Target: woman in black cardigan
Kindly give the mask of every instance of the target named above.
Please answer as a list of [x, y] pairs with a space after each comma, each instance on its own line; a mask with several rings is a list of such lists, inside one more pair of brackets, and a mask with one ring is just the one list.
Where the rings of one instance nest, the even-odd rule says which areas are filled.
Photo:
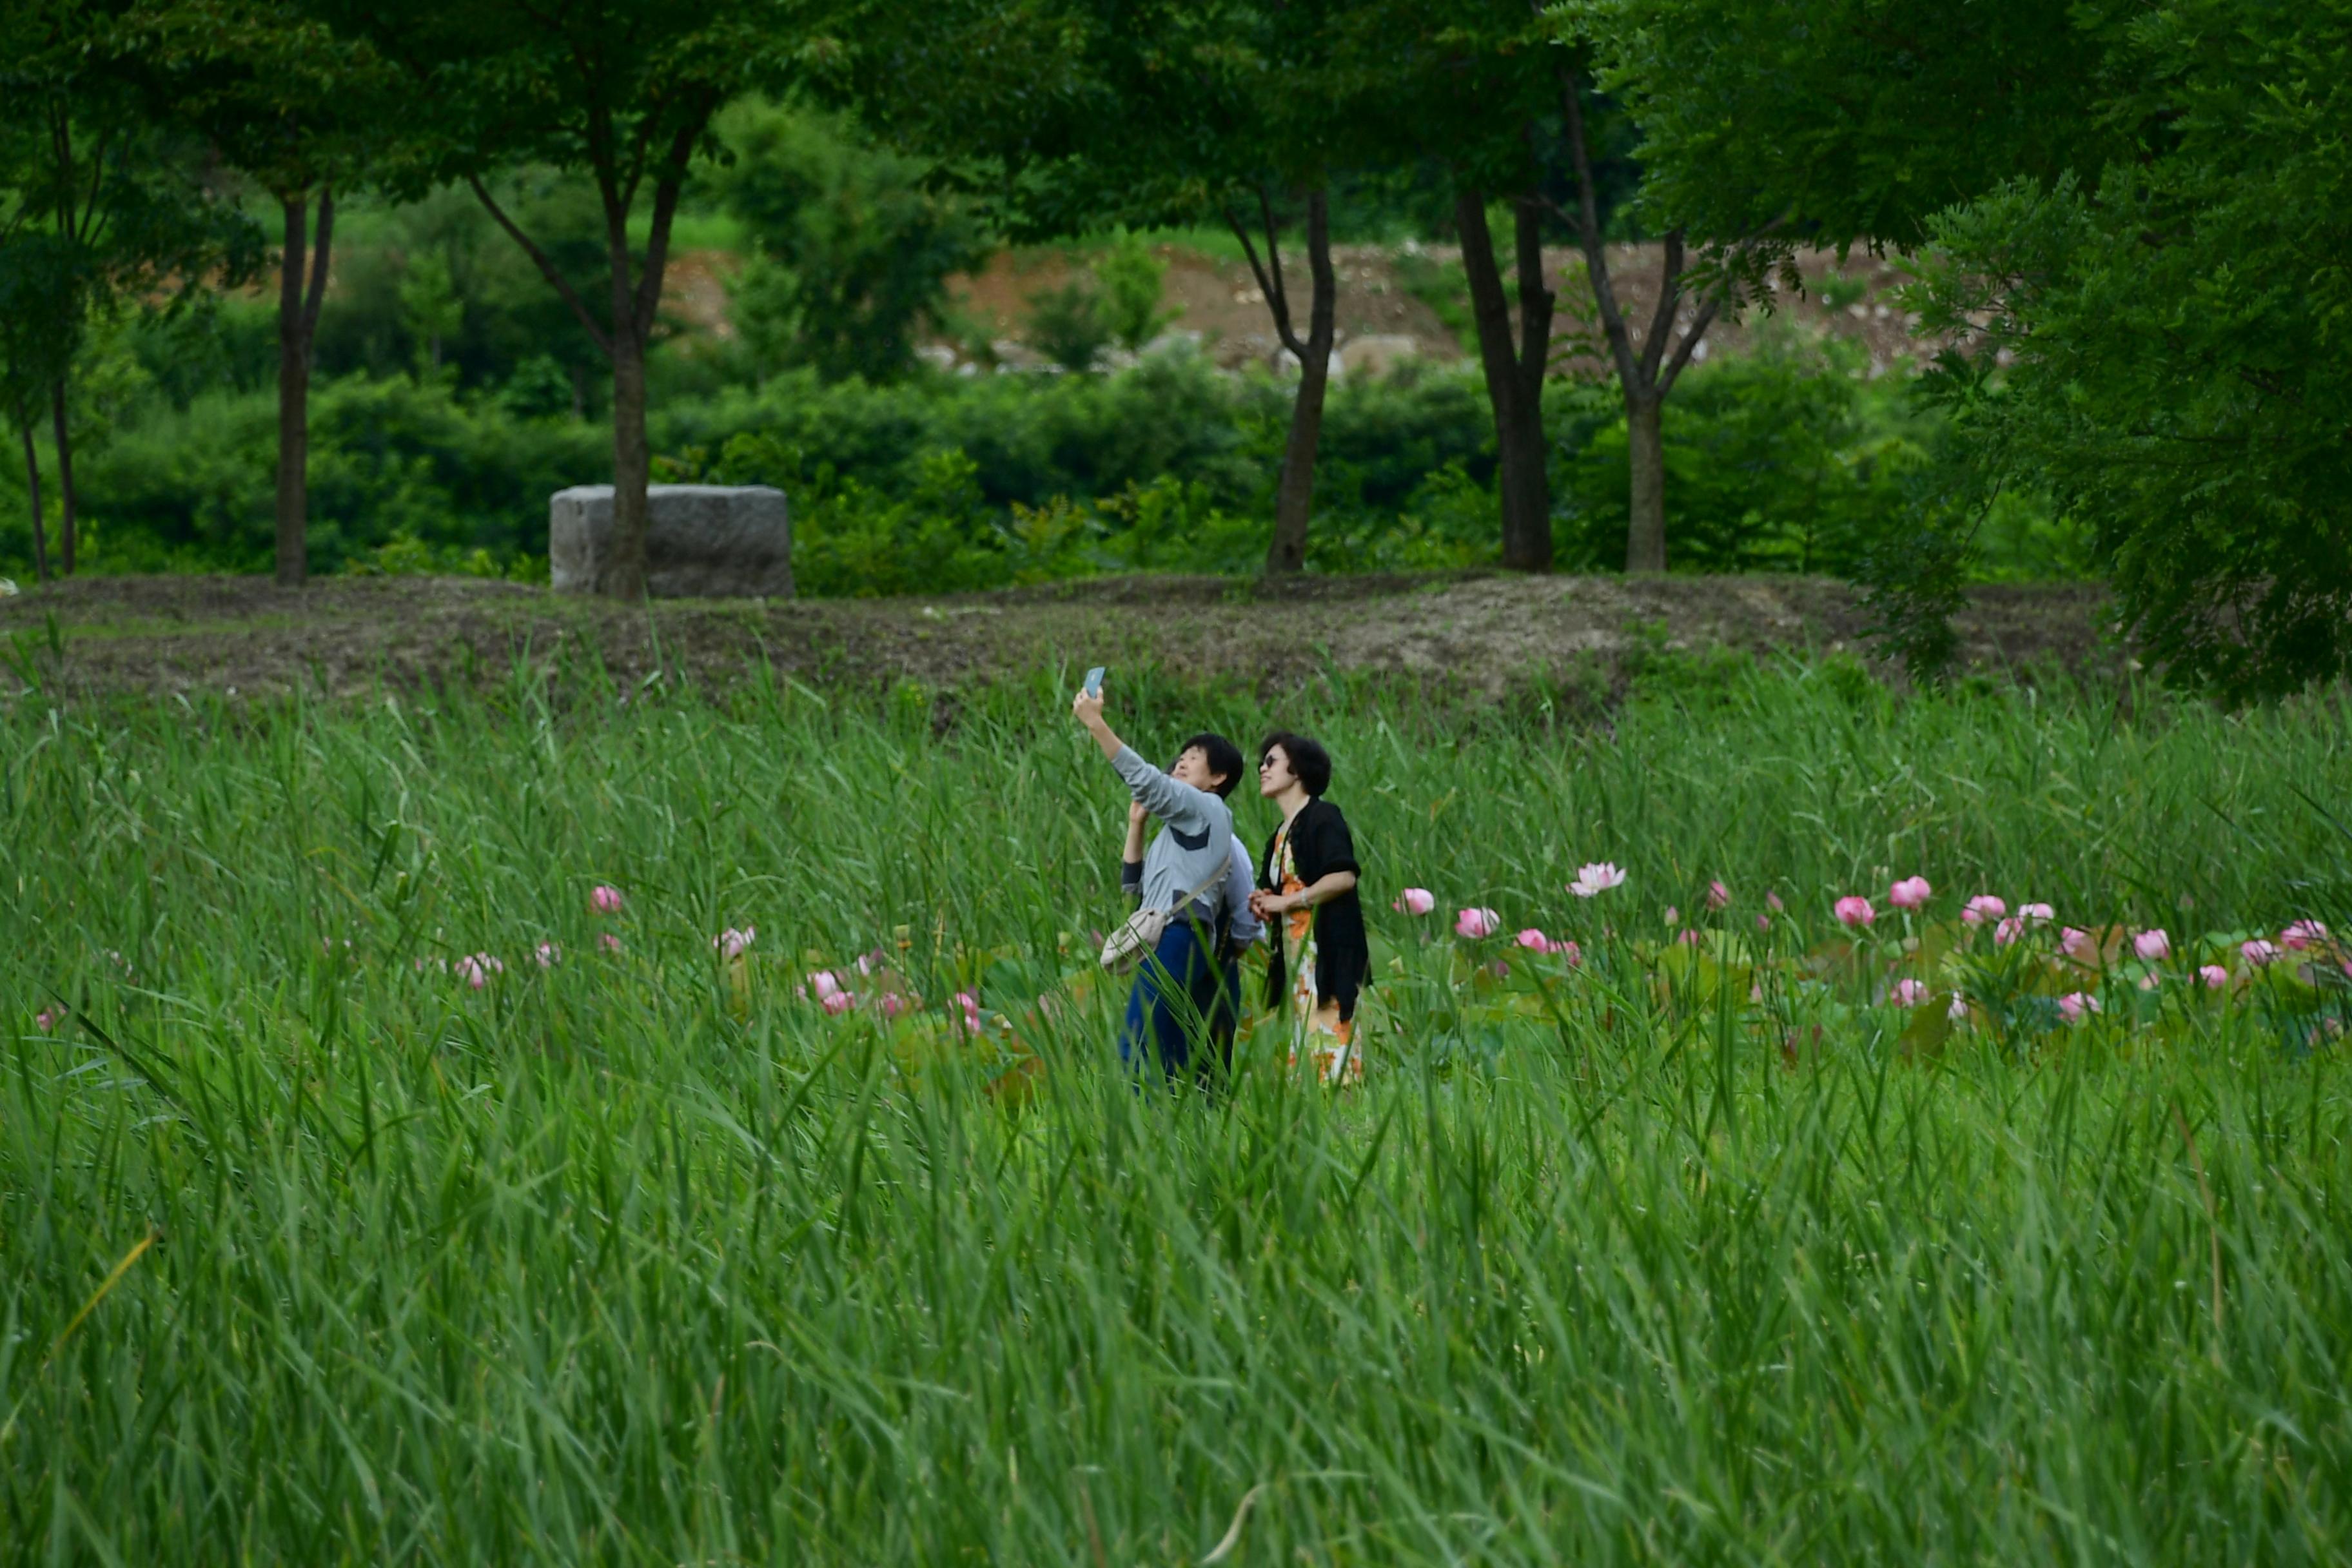
[[1367, 939], [1358, 889], [1359, 868], [1349, 830], [1340, 811], [1322, 797], [1329, 784], [1332, 762], [1321, 744], [1295, 733], [1276, 732], [1261, 744], [1259, 792], [1280, 807], [1284, 820], [1269, 841], [1251, 905], [1259, 919], [1278, 927], [1281, 941], [1271, 944], [1266, 998], [1270, 1012], [1287, 1010], [1292, 1022], [1291, 1070], [1299, 1070], [1302, 1058], [1326, 1083], [1360, 1082], [1364, 1068], [1354, 1039], [1357, 1005], [1370, 964]]

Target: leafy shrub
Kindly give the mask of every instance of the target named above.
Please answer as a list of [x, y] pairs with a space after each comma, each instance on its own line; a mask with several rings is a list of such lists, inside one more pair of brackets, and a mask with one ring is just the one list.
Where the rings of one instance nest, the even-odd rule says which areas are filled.
[[1096, 289], [1087, 282], [1074, 279], [1059, 288], [1033, 292], [1026, 297], [1031, 312], [1027, 329], [1029, 344], [1055, 364], [1074, 374], [1093, 370], [1117, 333]]
[[889, 380], [911, 368], [916, 331], [941, 310], [947, 277], [985, 259], [984, 232], [959, 203], [925, 189], [926, 163], [856, 139], [843, 119], [812, 110], [747, 101], [722, 114], [717, 132], [737, 156], [710, 179], [722, 202], [748, 230], [757, 254], [731, 284], [737, 326], [761, 379], [793, 364], [810, 366], [824, 379]]
[[[552, 490], [610, 474], [609, 437], [601, 426], [578, 421], [517, 418], [495, 399], [468, 399], [443, 380], [357, 377], [321, 383], [313, 397], [310, 495], [313, 569], [331, 573], [404, 536], [433, 548], [482, 549], [500, 563], [545, 553], [548, 498]], [[201, 396], [182, 412], [155, 408], [79, 468], [84, 506], [91, 519], [100, 568], [266, 571], [274, 547], [275, 397], [257, 393]]]
[[1124, 235], [1092, 264], [1092, 272], [1100, 291], [1100, 310], [1113, 340], [1130, 352], [1139, 352], [1181, 312], [1161, 310], [1167, 267], [1138, 236]]
[[[327, 381], [363, 372], [387, 377], [423, 365], [446, 367], [468, 392], [497, 387], [534, 359], [555, 365], [567, 392], [552, 408], [594, 412], [609, 396], [609, 368], [569, 307], [469, 192], [455, 186], [389, 210], [357, 199], [340, 211], [331, 289], [321, 311], [316, 343], [317, 373]], [[584, 286], [604, 275], [607, 264], [601, 208], [592, 187], [541, 169], [524, 168], [496, 183], [497, 195], [566, 274]], [[580, 297], [601, 320], [604, 290], [583, 286]], [[270, 352], [274, 356], [274, 307], [264, 306]], [[260, 377], [238, 384], [259, 387]]]

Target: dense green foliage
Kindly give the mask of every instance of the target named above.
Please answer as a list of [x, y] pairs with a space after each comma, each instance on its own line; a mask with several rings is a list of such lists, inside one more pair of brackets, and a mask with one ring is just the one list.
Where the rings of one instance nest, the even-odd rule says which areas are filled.
[[1923, 316], [1974, 361], [1945, 376], [1960, 460], [1978, 473], [1914, 519], [1937, 573], [1889, 556], [1879, 584], [1887, 602], [1948, 602], [1986, 499], [2018, 482], [2042, 489], [2093, 532], [2130, 629], [2175, 677], [2242, 697], [2339, 676], [2352, 661], [2352, 384], [2343, 371], [2347, 87], [2352, 14], [2344, 5], [2228, 0], [2055, 6], [2018, 0], [1958, 6], [1907, 0], [1799, 5], [1784, 0], [1597, 0], [1561, 12], [1594, 36], [1644, 132], [1645, 202], [1660, 221], [1688, 224], [1720, 245], [1765, 231], [1777, 237], [1759, 262], [1803, 241], [1928, 247]]
[[2352, 289], [2341, 259], [2352, 235], [2352, 5], [2196, 3], [2161, 6], [2129, 30], [2132, 90], [2118, 104], [2162, 125], [2145, 155], [2049, 182], [2021, 181], [1937, 220], [1927, 319], [1938, 328], [1983, 321], [1979, 352], [2014, 357], [2003, 396], [1968, 399], [1962, 426], [1981, 463], [2048, 481], [2065, 510], [2094, 531], [2123, 604], [2153, 655], [2182, 675], [2237, 694], [2274, 692], [2352, 668], [2352, 376], [2345, 366]]
[[913, 365], [914, 335], [941, 314], [947, 277], [986, 259], [985, 234], [961, 204], [924, 189], [925, 163], [863, 142], [840, 121], [808, 110], [746, 102], [723, 116], [716, 129], [732, 156], [710, 179], [727, 209], [742, 223], [755, 248], [751, 263], [730, 285], [734, 320], [759, 377], [793, 365], [805, 365], [828, 381], [856, 374], [876, 382], [890, 380]]
[[[787, 373], [756, 389], [700, 390], [688, 380], [657, 405], [652, 426], [662, 478], [778, 484], [793, 497], [802, 591], [832, 595], [962, 590], [1131, 567], [1241, 572], [1256, 565], [1283, 439], [1287, 394], [1272, 379], [1222, 375], [1200, 359], [1175, 353], [1113, 375], [952, 377], [926, 373], [887, 386]], [[437, 372], [335, 377], [314, 395], [311, 559], [322, 572], [371, 563], [395, 543], [394, 562], [447, 565], [481, 550], [502, 571], [545, 553], [546, 496], [600, 471], [607, 432], [567, 413], [564, 376], [527, 362], [505, 384], [469, 387], [470, 326]], [[1698, 367], [1667, 421], [1668, 453], [1688, 521], [1687, 564], [1711, 569], [1843, 571], [1904, 512], [1906, 486], [1931, 469], [1936, 421], [1915, 406], [1903, 377], [1866, 381], [1840, 347], [1788, 335], [1759, 354]], [[96, 569], [256, 569], [268, 559], [274, 406], [263, 391], [192, 393], [190, 343], [216, 355], [221, 375], [268, 363], [265, 338], [226, 310], [201, 334], [178, 326], [122, 339], [110, 363], [109, 438], [82, 466], [89, 558]], [[1474, 374], [1433, 369], [1386, 380], [1340, 382], [1328, 402], [1310, 563], [1322, 569], [1420, 569], [1494, 561], [1493, 426]], [[1562, 568], [1607, 569], [1622, 535], [1622, 411], [1606, 389], [1565, 386], [1551, 399]], [[2046, 576], [2081, 570], [2074, 537], [2030, 506], [1974, 565], [1982, 576]], [[22, 485], [0, 466], [0, 573], [25, 560], [26, 536], [6, 498]]]
[[[2336, 1240], [2352, 1188], [2352, 1090], [2342, 1055], [2245, 1005], [2172, 999], [2160, 1034], [2100, 1020], [2017, 1055], [1965, 1034], [1936, 1056], [1906, 1057], [1889, 1009], [1832, 1010], [1819, 1036], [1654, 991], [1600, 939], [1547, 1012], [1479, 1024], [1400, 984], [1364, 1089], [1335, 1099], [1283, 1083], [1261, 1046], [1219, 1104], [1135, 1094], [1112, 1071], [1101, 996], [1034, 1037], [1045, 1066], [1025, 1101], [985, 1094], [986, 1052], [926, 1050], [794, 996], [799, 973], [879, 947], [935, 1005], [961, 984], [1008, 1012], [1083, 955], [1059, 943], [1112, 914], [1121, 795], [1048, 683], [965, 694], [942, 740], [925, 693], [866, 710], [779, 689], [719, 706], [593, 689], [557, 714], [535, 694], [255, 712], [209, 699], [171, 714], [11, 713], [0, 758], [0, 1534], [53, 1559], [702, 1562], [1198, 1562], [1243, 1511], [1228, 1562], [2327, 1561], [2352, 1523], [2352, 1262]], [[1131, 674], [1116, 693], [1123, 728], [1160, 747], [1206, 721], [1246, 735], [1277, 716], [1328, 736], [1367, 864], [1377, 941], [1411, 957], [1450, 945], [1386, 909], [1407, 881], [1559, 931], [1593, 918], [1561, 889], [1581, 858], [1630, 867], [1609, 917], [1630, 931], [1727, 879], [1740, 923], [1777, 888], [1792, 942], [1819, 938], [1830, 895], [1923, 869], [1947, 906], [1979, 887], [2054, 900], [2067, 916], [2260, 928], [2352, 905], [2347, 841], [2310, 804], [2340, 795], [2352, 714], [2331, 700], [2250, 716], [2064, 689], [1902, 702], [1836, 666], [1746, 675], [1635, 701], [1607, 737], [1337, 693], [1282, 711]], [[756, 926], [740, 992], [709, 933]], [[505, 958], [478, 993], [437, 965], [479, 950]], [[589, 912], [593, 882], [625, 889], [617, 916]]]

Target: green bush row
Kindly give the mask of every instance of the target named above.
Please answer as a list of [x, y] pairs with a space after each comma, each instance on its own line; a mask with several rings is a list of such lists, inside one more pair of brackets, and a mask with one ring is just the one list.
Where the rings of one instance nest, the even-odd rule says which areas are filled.
[[[667, 399], [652, 421], [659, 479], [775, 483], [791, 494], [805, 591], [834, 595], [974, 589], [1119, 569], [1248, 572], [1260, 562], [1290, 409], [1287, 387], [1266, 375], [1226, 376], [1198, 357], [1175, 353], [1114, 375], [923, 375], [883, 386], [794, 372], [751, 388]], [[1933, 419], [1895, 377], [1864, 380], [1839, 344], [1788, 336], [1689, 374], [1666, 414], [1670, 558], [1679, 569], [1850, 573], [1875, 541], [1898, 536], [1937, 459]], [[462, 559], [501, 573], [545, 553], [549, 492], [610, 474], [607, 427], [426, 372], [323, 379], [313, 395], [310, 496], [315, 570], [442, 568]], [[1309, 565], [1323, 570], [1444, 568], [1491, 563], [1498, 549], [1491, 417], [1475, 369], [1434, 367], [1334, 386], [1323, 435]], [[98, 570], [265, 570], [270, 558], [276, 422], [269, 393], [212, 391], [184, 404], [145, 398], [79, 466], [87, 556]], [[1622, 558], [1626, 492], [1624, 426], [1610, 386], [1559, 383], [1549, 393], [1558, 564], [1605, 571]], [[2032, 504], [2011, 503], [1988, 536], [1984, 570], [1995, 576], [2047, 576], [2081, 569], [2078, 544]], [[20, 569], [29, 555], [21, 469], [0, 469], [0, 560]]]

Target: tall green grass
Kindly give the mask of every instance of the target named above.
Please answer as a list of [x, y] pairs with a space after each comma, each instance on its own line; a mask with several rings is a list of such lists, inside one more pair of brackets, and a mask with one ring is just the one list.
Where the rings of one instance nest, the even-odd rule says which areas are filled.
[[[1287, 1085], [1261, 1048], [1219, 1100], [1137, 1091], [1109, 1068], [1108, 997], [1036, 1036], [1045, 1068], [1026, 1102], [984, 1093], [977, 1062], [906, 1058], [791, 994], [793, 972], [882, 945], [934, 1000], [953, 987], [957, 947], [1030, 953], [1041, 983], [1113, 911], [1121, 795], [1044, 679], [937, 702], [915, 691], [861, 705], [782, 687], [720, 700], [605, 690], [557, 710], [534, 693], [247, 712], [225, 704], [0, 719], [0, 1540], [23, 1562], [1076, 1563], [1294, 1563], [2339, 1561], [2347, 1546], [2352, 1102], [2339, 1047], [2299, 1049], [2226, 1007], [2164, 1043], [2096, 1027], [2027, 1054], [1969, 1040], [1914, 1058], [1874, 1023], [1789, 1050], [1593, 961], [1549, 1019], [1445, 1025], [1402, 992], [1367, 1085], [1337, 1098]], [[1277, 717], [1328, 738], [1386, 940], [1423, 940], [1385, 905], [1409, 881], [1531, 924], [1579, 919], [1562, 885], [1584, 858], [1630, 866], [1612, 919], [1646, 924], [1717, 877], [1825, 927], [1829, 897], [1923, 870], [1946, 901], [1985, 888], [2099, 917], [2257, 927], [2344, 903], [2347, 710], [2338, 700], [2235, 716], [2138, 693], [2011, 693], [1897, 703], [1829, 667], [1766, 671], [1692, 700], [1635, 701], [1606, 731], [1553, 728], [1541, 710], [1453, 711], [1343, 687], [1274, 713], [1150, 676], [1112, 687], [1118, 726], [1157, 751], [1208, 721], [1246, 736]], [[759, 983], [740, 1009], [709, 934], [756, 923]], [[431, 964], [479, 949], [508, 967], [478, 994]], [[617, 920], [589, 913], [596, 881], [627, 893]]]

